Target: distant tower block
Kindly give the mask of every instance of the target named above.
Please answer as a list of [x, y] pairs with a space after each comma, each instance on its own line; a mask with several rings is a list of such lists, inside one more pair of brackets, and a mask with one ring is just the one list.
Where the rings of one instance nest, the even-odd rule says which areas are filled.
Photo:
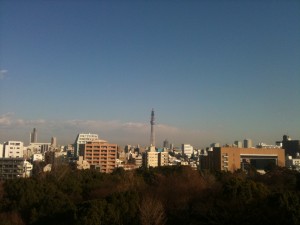
[[154, 130], [155, 120], [154, 111], [152, 108], [151, 117], [151, 122], [150, 120], [151, 127], [151, 131], [150, 142], [150, 146], [155, 146], [155, 137]]
[[163, 147], [165, 148], [169, 148], [170, 146], [169, 147], [169, 142], [166, 138], [163, 143]]
[[30, 135], [30, 143], [36, 143], [37, 141], [37, 132], [36, 128], [34, 128]]
[[57, 141], [56, 137], [52, 137], [51, 140], [51, 145], [52, 147], [56, 147], [57, 145]]
[[244, 142], [244, 148], [252, 148], [252, 140], [250, 139], [245, 139]]

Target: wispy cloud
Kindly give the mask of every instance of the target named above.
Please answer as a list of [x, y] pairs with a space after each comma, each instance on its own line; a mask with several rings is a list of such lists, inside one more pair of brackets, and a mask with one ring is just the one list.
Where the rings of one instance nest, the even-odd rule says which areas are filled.
[[0, 71], [0, 80], [2, 80], [7, 76], [8, 70], [2, 69]]
[[7, 114], [0, 115], [0, 127], [7, 126], [11, 125], [12, 121], [12, 119], [13, 113], [5, 113]]
[[14, 118], [14, 113], [5, 113], [7, 114], [0, 115], [0, 128], [3, 127], [12, 127], [10, 128], [16, 127], [29, 126], [33, 126], [37, 125], [46, 124], [47, 122], [47, 121], [42, 119], [34, 120], [27, 120], [16, 118]]
[[[131, 122], [124, 122], [116, 120], [107, 121], [99, 120], [65, 120], [67, 121], [38, 119], [36, 120], [28, 120], [20, 118], [15, 118], [15, 113], [7, 113], [0, 116], [0, 137], [8, 139], [23, 139], [27, 140], [29, 132], [35, 127], [38, 129], [39, 135], [39, 139], [49, 140], [51, 136], [55, 136], [65, 144], [69, 143], [73, 143], [78, 133], [97, 133], [101, 139], [105, 139], [121, 145], [128, 144], [137, 144], [148, 145], [150, 134], [150, 124], [146, 123], [130, 121]], [[155, 127], [156, 138], [158, 145], [161, 145], [163, 140], [166, 138], [172, 142], [182, 143], [187, 142], [191, 144], [195, 141], [199, 140], [199, 136], [208, 135], [201, 131], [180, 128], [165, 124], [157, 124]], [[9, 135], [13, 137], [8, 137]]]

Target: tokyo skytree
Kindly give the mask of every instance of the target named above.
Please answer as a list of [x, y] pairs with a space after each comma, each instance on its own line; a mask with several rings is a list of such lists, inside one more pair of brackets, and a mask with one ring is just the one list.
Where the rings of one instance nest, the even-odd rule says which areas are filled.
[[154, 128], [155, 122], [154, 109], [152, 109], [151, 116], [151, 122], [150, 120], [151, 127], [151, 131], [150, 142], [150, 146], [155, 146], [155, 139]]

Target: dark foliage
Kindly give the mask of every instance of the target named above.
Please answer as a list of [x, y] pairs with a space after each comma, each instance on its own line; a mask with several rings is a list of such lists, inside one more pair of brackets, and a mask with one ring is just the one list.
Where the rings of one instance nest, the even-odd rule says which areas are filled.
[[218, 172], [196, 171], [183, 166], [152, 168], [143, 168], [133, 171], [116, 170], [111, 174], [104, 174], [92, 170], [78, 171], [64, 166], [55, 168], [53, 172], [45, 174], [37, 171], [33, 178], [11, 180], [4, 182], [0, 182], [0, 225], [20, 225], [59, 224], [92, 225], [96, 224], [123, 225], [164, 225], [189, 224], [193, 225], [202, 224], [241, 224], [245, 225], [258, 224], [289, 224], [293, 225], [300, 224], [300, 176], [298, 172], [278, 167], [270, 167], [266, 174], [260, 175], [254, 170], [247, 174], [241, 171], [233, 173], [225, 172]]

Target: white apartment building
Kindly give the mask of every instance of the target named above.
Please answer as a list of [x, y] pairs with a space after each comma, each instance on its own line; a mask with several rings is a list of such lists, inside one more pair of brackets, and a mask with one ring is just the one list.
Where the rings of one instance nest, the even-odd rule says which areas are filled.
[[80, 135], [79, 133], [75, 141], [74, 146], [74, 157], [83, 156], [84, 152], [85, 145], [86, 143], [91, 141], [98, 140], [98, 134], [85, 134], [81, 133]]
[[159, 155], [159, 166], [168, 166], [169, 164], [169, 153], [166, 151], [162, 152], [160, 152]]
[[148, 168], [151, 167], [165, 166], [169, 165], [169, 155], [167, 151], [157, 152], [154, 146], [151, 146], [149, 150], [146, 154], [146, 165]]
[[3, 158], [4, 148], [3, 144], [0, 144], [0, 158]]
[[9, 141], [5, 143], [4, 144], [3, 148], [4, 152], [1, 154], [3, 154], [3, 158], [23, 158], [23, 153], [24, 147], [23, 142], [17, 141]]
[[182, 144], [182, 148], [181, 151], [182, 149], [182, 154], [185, 155], [186, 155], [190, 158], [192, 155], [194, 151], [193, 145], [192, 147], [190, 144]]
[[158, 154], [160, 153], [156, 152], [152, 152], [150, 151], [146, 153], [146, 165], [148, 168], [151, 167], [158, 167], [159, 163], [158, 165]]

